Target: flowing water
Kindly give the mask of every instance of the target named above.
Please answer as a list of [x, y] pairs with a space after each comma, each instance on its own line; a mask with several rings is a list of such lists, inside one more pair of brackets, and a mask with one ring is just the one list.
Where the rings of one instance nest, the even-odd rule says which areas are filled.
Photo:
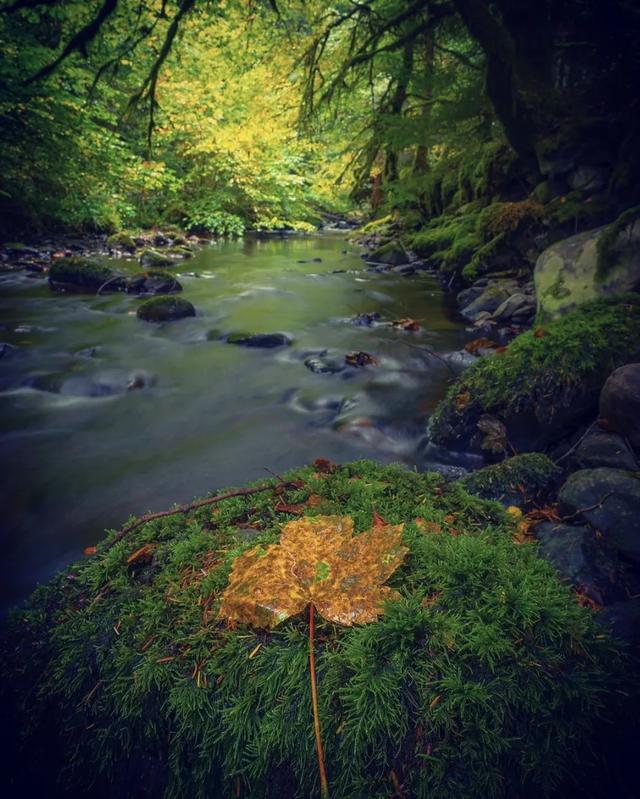
[[[408, 277], [371, 271], [342, 237], [329, 234], [306, 238], [256, 239], [213, 245], [174, 269], [184, 289], [181, 296], [195, 304], [198, 316], [157, 326], [136, 319], [137, 297], [119, 294], [98, 296], [53, 294], [44, 279], [22, 272], [0, 274], [0, 340], [16, 346], [0, 358], [0, 425], [2, 528], [0, 543], [1, 606], [17, 601], [100, 538], [105, 528], [119, 528], [129, 515], [164, 509], [218, 489], [267, 476], [266, 468], [278, 473], [320, 457], [341, 461], [365, 457], [423, 467], [424, 421], [446, 388], [450, 374], [440, 360], [424, 355], [419, 346], [444, 353], [459, 348], [464, 335], [436, 280], [424, 272]], [[363, 350], [377, 357], [379, 366], [349, 367], [336, 374], [316, 374], [304, 362], [323, 351], [338, 364], [350, 350]], [[287, 333], [293, 344], [275, 349], [248, 348], [227, 343], [218, 336], [239, 331]], [[361, 327], [349, 321], [358, 313], [374, 311], [387, 320], [411, 316], [422, 321], [422, 331], [410, 333], [383, 326]], [[132, 381], [145, 387], [127, 391]]]

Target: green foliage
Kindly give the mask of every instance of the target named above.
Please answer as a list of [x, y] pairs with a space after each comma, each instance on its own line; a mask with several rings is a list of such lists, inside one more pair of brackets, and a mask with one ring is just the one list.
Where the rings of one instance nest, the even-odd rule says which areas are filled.
[[[302, 482], [283, 496], [291, 504], [319, 496], [307, 513], [351, 515], [358, 533], [371, 526], [373, 509], [391, 523], [405, 522], [404, 542], [410, 553], [389, 583], [402, 594], [377, 623], [350, 629], [319, 622], [317, 656], [320, 714], [332, 795], [353, 799], [390, 795], [392, 768], [408, 795], [433, 799], [545, 795], [576, 770], [575, 762], [603, 719], [617, 709], [626, 661], [531, 546], [512, 543], [513, 524], [498, 505], [469, 495], [461, 485], [443, 483], [439, 475], [357, 461], [322, 475], [309, 466], [287, 476]], [[58, 752], [65, 780], [76, 795], [197, 797], [245, 795], [259, 797], [309, 797], [317, 792], [314, 741], [310, 706], [305, 617], [293, 618], [271, 633], [244, 628], [226, 629], [215, 617], [234, 559], [247, 548], [278, 541], [280, 526], [292, 516], [275, 510], [277, 496], [265, 492], [225, 500], [213, 507], [151, 521], [119, 540], [109, 535], [97, 552], [36, 592], [26, 607], [14, 615], [3, 652], [3, 689], [11, 694], [29, 761]]]
[[485, 412], [502, 419], [529, 411], [548, 424], [558, 408], [570, 407], [576, 396], [587, 391], [597, 392], [610, 372], [636, 355], [640, 331], [640, 298], [635, 294], [616, 299], [593, 301], [538, 330], [523, 333], [510, 344], [507, 351], [494, 358], [483, 360], [469, 368], [450, 388], [445, 399], [439, 404], [429, 423], [430, 435], [436, 443], [464, 419], [477, 418]]
[[190, 210], [186, 218], [186, 225], [188, 229], [201, 229], [216, 236], [239, 237], [243, 235], [245, 228], [245, 224], [242, 218], [236, 214], [229, 213], [224, 211], [212, 211], [196, 206]]

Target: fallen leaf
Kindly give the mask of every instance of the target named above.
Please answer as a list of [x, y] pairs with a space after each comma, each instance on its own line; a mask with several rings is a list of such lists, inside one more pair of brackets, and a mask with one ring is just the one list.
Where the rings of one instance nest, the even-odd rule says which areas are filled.
[[510, 516], [515, 519], [519, 518], [523, 516], [523, 512], [519, 506], [511, 505], [506, 508], [506, 513]]
[[541, 338], [545, 336], [546, 335], [546, 331], [542, 328], [540, 327], [536, 327], [533, 334], [535, 338]]
[[469, 342], [465, 345], [464, 349], [471, 354], [477, 354], [478, 350], [483, 349], [494, 349], [499, 346], [492, 340], [486, 337], [480, 337]]
[[403, 525], [376, 526], [357, 536], [353, 536], [353, 521], [350, 517], [318, 516], [291, 521], [283, 527], [279, 544], [254, 547], [236, 558], [221, 604], [219, 617], [233, 623], [240, 622], [263, 628], [272, 628], [288, 618], [301, 612], [311, 603], [322, 617], [330, 621], [347, 626], [375, 621], [382, 612], [383, 601], [398, 597], [398, 593], [383, 585], [403, 561], [408, 549], [401, 544]]
[[363, 351], [355, 351], [345, 354], [345, 362], [349, 365], [356, 367], [364, 367], [368, 365], [377, 366], [378, 362], [376, 358], [370, 354]]
[[486, 435], [481, 443], [481, 448], [497, 454], [500, 454], [507, 451], [508, 445], [506, 433], [506, 426], [498, 419], [488, 414], [483, 414], [477, 422], [478, 429]]
[[374, 528], [380, 527], [384, 527], [388, 525], [388, 522], [379, 514], [373, 509], [372, 516], [372, 522]]
[[333, 473], [338, 467], [336, 464], [329, 460], [323, 458], [319, 458], [314, 460], [313, 464], [319, 472], [327, 474]]
[[395, 328], [399, 328], [409, 332], [416, 332], [421, 330], [421, 324], [417, 320], [410, 318], [402, 318], [404, 319], [392, 320], [391, 325]]
[[421, 517], [415, 518], [415, 523], [419, 531], [425, 534], [432, 534], [436, 535], [441, 534], [442, 526], [436, 522], [428, 521]]
[[317, 494], [312, 494], [307, 498], [305, 505], [308, 507], [316, 507], [323, 503], [323, 498]]
[[95, 546], [88, 546], [84, 548], [83, 553], [86, 556], [91, 556], [96, 554], [97, 552], [97, 547]]

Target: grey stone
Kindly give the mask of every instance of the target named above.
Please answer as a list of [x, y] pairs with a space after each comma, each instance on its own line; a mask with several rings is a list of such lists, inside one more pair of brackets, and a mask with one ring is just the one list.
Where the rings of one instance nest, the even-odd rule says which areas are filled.
[[636, 450], [640, 453], [640, 363], [633, 363], [618, 368], [609, 376], [601, 392], [599, 410], [600, 416], [607, 420], [609, 428], [625, 436]]
[[149, 322], [161, 322], [172, 321], [188, 317], [192, 317], [196, 315], [195, 307], [189, 302], [183, 299], [169, 296], [158, 296], [144, 302], [137, 310], [137, 315], [139, 319]]
[[620, 435], [602, 430], [594, 429], [585, 436], [570, 457], [571, 465], [578, 469], [590, 469], [604, 467], [635, 471], [640, 470], [640, 465], [624, 439]]
[[594, 531], [586, 526], [579, 526], [550, 522], [542, 522], [534, 531], [539, 543], [538, 554], [555, 568], [561, 576], [596, 602], [602, 604], [612, 598], [618, 598], [614, 585], [615, 568], [612, 562], [598, 547]]
[[484, 312], [491, 314], [497, 310], [504, 301], [508, 299], [511, 293], [508, 286], [499, 282], [488, 285], [481, 294], [468, 305], [460, 311], [465, 318], [475, 321], [480, 318], [481, 314]]
[[227, 336], [227, 343], [254, 348], [266, 348], [270, 349], [282, 346], [289, 346], [292, 342], [290, 338], [282, 333], [267, 333], [263, 334], [241, 333], [235, 333]]
[[520, 293], [515, 293], [506, 299], [492, 314], [492, 319], [502, 322], [517, 316], [529, 317], [535, 313], [536, 307], [536, 301], [534, 297]]
[[585, 520], [601, 533], [605, 542], [624, 556], [640, 564], [640, 478], [635, 474], [619, 469], [597, 468], [578, 471], [571, 475], [559, 491], [558, 498], [561, 515]]

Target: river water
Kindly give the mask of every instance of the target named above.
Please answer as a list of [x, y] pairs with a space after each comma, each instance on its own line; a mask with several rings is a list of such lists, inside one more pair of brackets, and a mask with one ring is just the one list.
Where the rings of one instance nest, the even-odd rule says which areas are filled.
[[[445, 390], [450, 374], [442, 362], [419, 351], [421, 346], [443, 353], [460, 348], [464, 329], [451, 310], [436, 279], [423, 272], [410, 277], [369, 271], [356, 250], [338, 234], [309, 237], [254, 239], [212, 245], [174, 269], [184, 289], [182, 296], [196, 306], [197, 317], [156, 326], [136, 319], [137, 297], [122, 294], [98, 296], [53, 294], [44, 279], [22, 272], [0, 274], [0, 340], [16, 346], [0, 359], [0, 434], [2, 525], [0, 540], [0, 605], [5, 609], [99, 540], [105, 528], [119, 528], [129, 515], [164, 509], [214, 490], [267, 476], [266, 469], [279, 473], [322, 456], [338, 462], [366, 457], [423, 468], [424, 421]], [[339, 364], [348, 351], [363, 350], [377, 357], [379, 366], [350, 367], [336, 374], [316, 374], [304, 365], [305, 359], [325, 350]], [[292, 346], [263, 350], [229, 344], [217, 336], [237, 332], [283, 332], [292, 338]], [[409, 317], [421, 320], [422, 331], [410, 333], [384, 326], [360, 327], [349, 321], [357, 314], [374, 310], [385, 320]], [[135, 378], [144, 388], [126, 390]]]

